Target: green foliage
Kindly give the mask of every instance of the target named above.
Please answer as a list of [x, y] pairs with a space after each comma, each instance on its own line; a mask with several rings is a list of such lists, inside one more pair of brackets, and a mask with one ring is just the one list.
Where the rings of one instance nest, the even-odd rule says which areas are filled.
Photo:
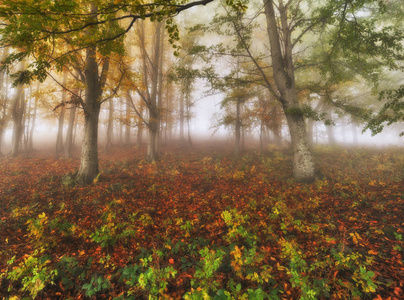
[[220, 286], [218, 281], [215, 277], [215, 272], [219, 269], [226, 254], [223, 250], [219, 249], [215, 250], [212, 250], [207, 247], [205, 247], [199, 251], [201, 258], [200, 262], [198, 264], [199, 268], [194, 273], [195, 278], [191, 280], [191, 292], [189, 292], [184, 295], [184, 299], [205, 299], [210, 297], [209, 295], [214, 291]]
[[[48, 266], [50, 263], [50, 256], [46, 255], [39, 256], [39, 252], [37, 250], [31, 255], [27, 255], [22, 262], [11, 270], [1, 274], [0, 278], [7, 278], [13, 285], [9, 285], [8, 292], [12, 295], [16, 295], [28, 293], [32, 298], [36, 298], [37, 295], [50, 284], [54, 284], [54, 279], [58, 274], [57, 270], [54, 270]], [[7, 262], [10, 267], [14, 262], [14, 258]], [[22, 287], [16, 290], [12, 286], [18, 286], [18, 282]]]
[[[375, 116], [371, 117], [363, 131], [370, 129], [373, 135], [380, 133], [383, 129], [385, 125], [389, 126], [395, 123], [404, 121], [404, 86], [400, 86], [397, 90], [386, 90], [381, 92], [378, 99], [386, 101], [382, 108]], [[404, 135], [404, 131], [400, 133], [400, 137]]]
[[[107, 223], [96, 229], [94, 232], [90, 233], [90, 238], [95, 242], [99, 244], [103, 247], [113, 246], [119, 241], [136, 235], [136, 230], [134, 226], [127, 222], [116, 222], [116, 214], [112, 212], [107, 212], [104, 216], [105, 220]], [[140, 216], [140, 220], [144, 225], [145, 220], [144, 219], [144, 215]]]
[[54, 247], [57, 243], [52, 237], [49, 233], [50, 232], [49, 227], [50, 227], [49, 220], [48, 216], [44, 213], [39, 214], [36, 219], [31, 218], [26, 222], [27, 224], [28, 236], [35, 240], [36, 247], [42, 249], [46, 249], [50, 247]]
[[228, 234], [227, 232], [226, 240], [231, 243], [232, 242], [244, 241], [251, 246], [255, 244], [256, 237], [248, 232], [243, 225], [248, 220], [248, 216], [244, 216], [235, 209], [233, 209], [229, 211], [223, 211], [221, 215], [229, 229]]
[[110, 289], [111, 285], [109, 279], [97, 274], [94, 274], [91, 278], [90, 282], [89, 283], [85, 283], [82, 287], [83, 290], [85, 290], [85, 295], [89, 297], [95, 296], [97, 293], [105, 291], [109, 289]]
[[74, 288], [78, 289], [80, 285], [77, 283], [85, 280], [86, 272], [89, 270], [85, 266], [81, 266], [79, 262], [76, 258], [72, 257], [63, 256], [60, 260], [55, 266], [57, 271], [57, 275], [56, 279], [68, 290], [74, 289]]

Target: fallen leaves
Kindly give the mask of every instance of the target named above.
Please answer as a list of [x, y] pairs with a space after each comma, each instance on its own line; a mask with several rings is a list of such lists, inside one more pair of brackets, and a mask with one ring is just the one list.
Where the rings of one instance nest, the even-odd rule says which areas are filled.
[[[404, 201], [402, 197], [403, 185], [396, 175], [402, 166], [391, 165], [381, 168], [377, 152], [358, 149], [359, 154], [318, 151], [317, 156], [319, 167], [326, 179], [310, 184], [299, 184], [290, 179], [291, 161], [287, 154], [266, 154], [260, 157], [253, 151], [240, 160], [233, 159], [229, 151], [204, 148], [191, 151], [172, 151], [155, 164], [140, 159], [144, 154], [128, 149], [116, 149], [116, 153], [101, 157], [101, 174], [91, 186], [63, 186], [62, 176], [69, 172], [73, 173], [79, 161], [36, 158], [2, 159], [0, 181], [0, 269], [3, 275], [0, 294], [12, 296], [25, 291], [17, 290], [22, 278], [12, 281], [10, 274], [25, 259], [40, 260], [41, 255], [33, 256], [37, 249], [51, 258], [42, 269], [41, 279], [49, 275], [51, 267], [58, 269], [63, 276], [55, 277], [55, 285], [47, 284], [38, 294], [44, 298], [63, 297], [84, 298], [85, 292], [102, 297], [134, 296], [140, 298], [147, 296], [148, 291], [137, 286], [141, 273], [143, 286], [162, 284], [160, 296], [178, 299], [191, 290], [202, 293], [212, 286], [222, 294], [234, 287], [233, 293], [259, 293], [260, 286], [270, 288], [287, 298], [300, 297], [305, 290], [331, 297], [333, 292], [348, 295], [356, 289], [375, 299], [402, 298], [404, 270], [402, 259], [404, 245], [403, 238]], [[403, 157], [403, 152], [397, 151], [388, 154]], [[333, 291], [327, 292], [320, 284], [326, 284]], [[6, 264], [14, 255], [16, 260], [11, 264]], [[373, 280], [379, 284], [373, 293]], [[348, 162], [355, 160], [355, 168]], [[212, 288], [210, 296], [216, 295]]]

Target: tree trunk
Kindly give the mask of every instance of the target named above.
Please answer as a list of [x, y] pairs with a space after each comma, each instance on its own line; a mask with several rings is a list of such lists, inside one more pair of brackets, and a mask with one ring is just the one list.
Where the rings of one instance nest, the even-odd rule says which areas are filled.
[[23, 119], [25, 107], [24, 90], [23, 85], [19, 85], [17, 88], [11, 107], [11, 112], [13, 123], [13, 131], [12, 144], [11, 155], [14, 157], [20, 154], [22, 138], [24, 128]]
[[125, 126], [125, 138], [124, 143], [125, 145], [129, 145], [130, 143], [130, 132], [131, 128], [130, 124], [131, 112], [130, 108], [131, 106], [131, 102], [129, 97], [127, 95], [126, 100], [126, 107]]
[[235, 132], [235, 155], [238, 156], [240, 155], [241, 151], [241, 128], [242, 124], [241, 119], [241, 103], [240, 99], [237, 99], [236, 104], [236, 113]]
[[106, 143], [105, 148], [105, 152], [108, 153], [110, 152], [112, 146], [112, 142], [113, 124], [113, 117], [114, 111], [113, 102], [112, 98], [108, 100], [109, 104], [109, 112], [107, 128]]
[[[315, 175], [315, 168], [312, 155], [309, 146], [305, 125], [304, 116], [299, 110], [299, 105], [295, 85], [294, 68], [292, 55], [291, 30], [288, 23], [287, 16], [287, 9], [280, 2], [278, 7], [280, 16], [282, 35], [282, 39], [280, 35], [274, 9], [273, 0], [264, 0], [265, 12], [270, 45], [274, 80], [280, 95], [280, 100], [287, 119], [290, 133], [293, 152], [293, 176], [297, 181], [306, 182], [314, 181]], [[282, 53], [281, 41], [283, 41], [283, 47], [284, 51]]]
[[[4, 133], [7, 123], [7, 108], [8, 104], [7, 83], [7, 76], [5, 71], [0, 70], [0, 107], [1, 111], [0, 122], [0, 155], [2, 154], [1, 150], [3, 142], [3, 137]], [[3, 48], [3, 53], [0, 59], [0, 62], [4, 60], [7, 57], [8, 53], [8, 48]]]
[[159, 152], [161, 147], [162, 141], [162, 137], [161, 130], [162, 126], [163, 106], [163, 67], [164, 55], [163, 57], [164, 51], [164, 40], [165, 32], [164, 27], [165, 21], [162, 21], [158, 26], [157, 30], [161, 31], [160, 32], [160, 37], [158, 37], [159, 47], [156, 51], [159, 51], [159, 57], [157, 62], [159, 66], [158, 69], [158, 79], [157, 102], [158, 118], [157, 143], [157, 152]]
[[[334, 130], [334, 128], [332, 124], [330, 125], [326, 125], [326, 130], [328, 138], [329, 144], [334, 145], [336, 144], [336, 140]], [[326, 109], [326, 113], [329, 120], [332, 121], [332, 113], [331, 106], [330, 108], [327, 104]]]
[[56, 144], [56, 157], [59, 157], [60, 154], [64, 152], [63, 133], [64, 120], [65, 112], [65, 107], [63, 104], [60, 109], [60, 111], [58, 119], [58, 128]]
[[[60, 154], [64, 152], [63, 127], [64, 123], [64, 119], [66, 107], [65, 106], [67, 91], [63, 88], [62, 93], [61, 103], [60, 112], [58, 120], [58, 129], [56, 145], [56, 157], [59, 157]], [[67, 73], [65, 70], [63, 73], [63, 81], [62, 83], [63, 87], [67, 85]]]
[[[77, 181], [82, 184], [88, 184], [93, 182], [99, 172], [98, 155], [98, 149], [97, 145], [98, 141], [98, 126], [100, 106], [99, 103], [92, 103], [92, 109], [87, 108], [86, 113], [84, 127], [84, 133], [82, 147], [80, 167], [77, 177]], [[91, 105], [90, 100], [85, 103]]]
[[[101, 77], [98, 73], [98, 64], [96, 58], [96, 46], [91, 46], [86, 51], [86, 61], [85, 72], [86, 88], [84, 106], [85, 119], [84, 126], [84, 131], [81, 156], [80, 168], [76, 178], [78, 183], [85, 184], [91, 183], [97, 176], [99, 172], [98, 155], [98, 125], [101, 102], [102, 91], [106, 82], [106, 77], [109, 67], [109, 58], [104, 58], [102, 65]], [[92, 3], [91, 8], [91, 12], [96, 19], [97, 10], [96, 6]], [[86, 34], [91, 35], [91, 27]]]
[[187, 127], [188, 141], [188, 145], [191, 146], [192, 146], [191, 131], [190, 125], [191, 115], [191, 106], [189, 105], [187, 105]]
[[65, 149], [65, 157], [70, 158], [72, 157], [73, 141], [73, 135], [75, 123], [76, 113], [76, 104], [74, 103], [73, 102], [72, 106], [69, 111], [69, 119], [68, 126], [66, 134]]
[[184, 141], [184, 130], [185, 110], [184, 106], [185, 108], [184, 101], [185, 103], [184, 97], [185, 99], [184, 94], [183, 87], [182, 87], [180, 92], [179, 107], [179, 121], [180, 129], [179, 127], [180, 132], [179, 133], [179, 137], [180, 141]]
[[122, 101], [119, 101], [119, 121], [120, 119], [118, 130], [118, 134], [119, 144], [122, 145], [123, 143], [123, 121], [122, 123], [123, 117], [123, 105]]
[[[33, 146], [33, 139], [34, 131], [36, 123], [37, 111], [38, 106], [38, 102], [37, 98], [35, 98], [34, 109], [31, 124], [28, 140], [28, 144], [27, 149], [29, 151], [33, 151], [34, 147]], [[39, 82], [38, 84], [37, 91], [39, 90]]]
[[143, 136], [144, 126], [142, 118], [143, 118], [144, 109], [144, 105], [145, 104], [141, 103], [139, 109], [139, 114], [140, 114], [139, 118], [137, 122], [137, 136], [136, 143], [138, 148], [140, 149], [142, 146], [143, 140]]
[[159, 140], [160, 118], [158, 102], [157, 98], [158, 94], [159, 72], [161, 72], [160, 68], [161, 44], [161, 32], [163, 28], [160, 21], [156, 26], [156, 33], [154, 45], [154, 56], [152, 70], [152, 77], [150, 97], [149, 110], [149, 135], [148, 156], [149, 160], [154, 161], [158, 159], [159, 153]]

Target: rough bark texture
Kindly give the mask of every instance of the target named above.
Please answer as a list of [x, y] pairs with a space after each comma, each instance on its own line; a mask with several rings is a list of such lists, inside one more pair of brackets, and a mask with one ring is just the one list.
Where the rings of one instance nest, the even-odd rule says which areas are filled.
[[[91, 46], [86, 51], [85, 81], [86, 85], [84, 108], [85, 118], [80, 167], [77, 177], [77, 182], [84, 184], [89, 184], [96, 178], [99, 172], [98, 157], [98, 124], [101, 105], [101, 100], [102, 92], [106, 82], [106, 78], [109, 68], [109, 58], [104, 58], [101, 64], [102, 68], [101, 73], [99, 76], [98, 63], [96, 56], [96, 46]], [[92, 3], [91, 12], [95, 17], [97, 13], [97, 7]], [[91, 35], [91, 30], [89, 30], [87, 34]]]
[[[264, 0], [265, 12], [272, 60], [274, 80], [280, 95], [280, 99], [286, 116], [289, 128], [293, 153], [293, 175], [296, 180], [303, 182], [308, 182], [314, 180], [315, 176], [315, 168], [311, 152], [308, 141], [303, 114], [299, 113], [299, 105], [295, 85], [294, 68], [292, 55], [291, 30], [288, 24], [287, 14], [287, 10], [280, 1], [278, 7], [280, 19], [280, 31], [282, 31], [282, 40], [278, 28], [274, 8], [273, 0]], [[283, 42], [283, 50], [282, 52], [281, 41]]]
[[69, 119], [68, 126], [66, 134], [65, 151], [65, 157], [70, 158], [72, 157], [73, 141], [73, 135], [75, 122], [76, 114], [76, 106], [77, 105], [73, 104], [69, 111]]
[[86, 55], [86, 71], [85, 69], [86, 83], [85, 99], [84, 106], [85, 118], [80, 167], [77, 177], [77, 181], [83, 184], [87, 184], [92, 182], [99, 172], [98, 159], [98, 150], [97, 146], [98, 140], [98, 124], [100, 108], [100, 104], [99, 97], [101, 93], [98, 80], [98, 69], [97, 62], [95, 57], [96, 53], [95, 47], [88, 49]]
[[160, 118], [158, 100], [158, 88], [160, 67], [161, 47], [161, 33], [163, 28], [161, 22], [156, 25], [156, 32], [154, 46], [154, 55], [152, 69], [151, 90], [150, 94], [149, 113], [149, 137], [148, 154], [148, 158], [152, 161], [157, 160], [159, 155], [159, 140]]
[[20, 153], [23, 133], [24, 129], [23, 117], [24, 115], [25, 106], [23, 86], [19, 85], [13, 99], [11, 107], [11, 114], [13, 122], [13, 132], [12, 143], [11, 156], [15, 157]]

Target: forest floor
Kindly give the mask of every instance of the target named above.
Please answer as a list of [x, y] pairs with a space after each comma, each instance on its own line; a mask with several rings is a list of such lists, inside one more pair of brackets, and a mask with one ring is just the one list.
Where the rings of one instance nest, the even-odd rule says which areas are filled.
[[237, 159], [232, 155], [232, 149], [217, 145], [200, 145], [192, 148], [173, 146], [165, 148], [160, 162], [150, 163], [144, 160], [145, 153], [132, 147], [114, 149], [110, 155], [100, 154], [101, 175], [89, 186], [72, 185], [69, 174], [78, 168], [79, 160], [49, 158], [40, 153], [16, 158], [0, 157], [0, 298], [8, 299], [174, 299], [404, 299], [404, 184], [403, 179], [404, 149], [334, 148], [324, 146], [315, 149], [316, 164], [323, 177], [310, 184], [297, 183], [291, 177], [291, 155], [288, 151], [272, 150], [261, 154], [252, 150]]

